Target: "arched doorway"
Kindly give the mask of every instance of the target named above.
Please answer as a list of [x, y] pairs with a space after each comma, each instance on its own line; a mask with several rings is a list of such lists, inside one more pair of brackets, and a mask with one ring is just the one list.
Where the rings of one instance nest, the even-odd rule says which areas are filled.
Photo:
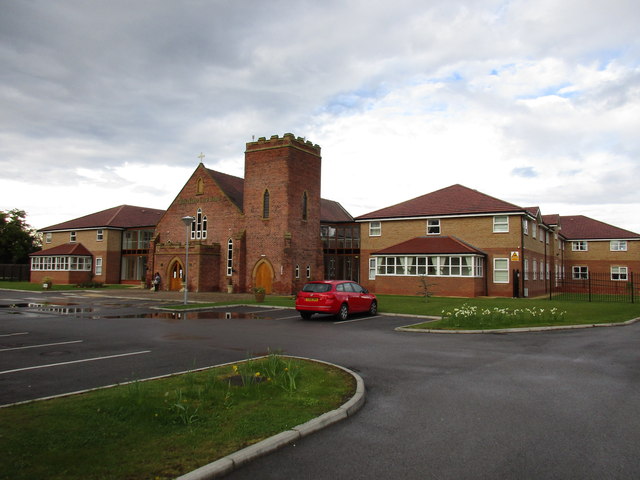
[[272, 286], [274, 274], [274, 271], [270, 263], [267, 260], [263, 259], [258, 262], [254, 268], [254, 287], [263, 287], [266, 294], [272, 294]]
[[180, 291], [182, 288], [183, 270], [183, 266], [179, 260], [175, 260], [171, 266], [169, 270], [169, 290], [174, 291]]

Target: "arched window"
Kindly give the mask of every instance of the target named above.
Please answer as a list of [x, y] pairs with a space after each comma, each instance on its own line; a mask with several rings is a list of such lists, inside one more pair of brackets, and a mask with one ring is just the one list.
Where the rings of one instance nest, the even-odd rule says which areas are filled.
[[227, 256], [227, 276], [231, 276], [233, 272], [233, 241], [231, 238], [228, 241]]
[[268, 189], [264, 191], [263, 198], [263, 207], [262, 218], [264, 219], [268, 219], [270, 215], [270, 196], [269, 191]]
[[196, 194], [198, 195], [202, 195], [204, 192], [204, 182], [202, 178], [198, 178], [197, 183], [197, 187]]
[[302, 218], [305, 222], [306, 221], [308, 217], [308, 196], [306, 190], [303, 194], [302, 201]]
[[202, 210], [198, 209], [194, 220], [191, 225], [191, 239], [207, 239], [207, 219], [206, 215], [203, 215]]

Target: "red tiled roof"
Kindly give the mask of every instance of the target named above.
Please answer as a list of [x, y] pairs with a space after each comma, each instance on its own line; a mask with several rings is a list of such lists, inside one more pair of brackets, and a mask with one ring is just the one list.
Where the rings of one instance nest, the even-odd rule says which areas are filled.
[[149, 208], [126, 205], [115, 207], [41, 229], [42, 232], [58, 230], [68, 230], [92, 228], [123, 228], [146, 227], [155, 227], [160, 218], [164, 214], [164, 210], [153, 209]]
[[336, 223], [353, 222], [354, 220], [352, 216], [345, 210], [339, 202], [325, 199], [321, 199], [320, 208], [320, 216], [321, 222], [328, 223]]
[[31, 254], [30, 256], [42, 256], [63, 255], [86, 256], [92, 256], [91, 252], [80, 243], [69, 243], [39, 251]]
[[547, 215], [543, 215], [542, 217], [543, 221], [546, 225], [558, 225], [560, 216], [557, 214], [551, 214]]
[[385, 208], [357, 217], [356, 220], [361, 220], [383, 218], [393, 218], [468, 214], [491, 213], [503, 213], [517, 211], [523, 211], [522, 207], [503, 201], [469, 188], [456, 184], [395, 205]]
[[243, 205], [244, 179], [209, 169], [206, 169], [209, 174], [222, 190], [237, 207], [242, 211]]
[[444, 236], [431, 236], [429, 237], [417, 237], [373, 253], [375, 255], [389, 255], [412, 254], [483, 254], [485, 253], [454, 237]]
[[591, 239], [628, 239], [633, 238], [640, 239], [640, 234], [619, 228], [582, 215], [575, 216], [559, 216], [560, 232], [565, 238], [572, 240]]

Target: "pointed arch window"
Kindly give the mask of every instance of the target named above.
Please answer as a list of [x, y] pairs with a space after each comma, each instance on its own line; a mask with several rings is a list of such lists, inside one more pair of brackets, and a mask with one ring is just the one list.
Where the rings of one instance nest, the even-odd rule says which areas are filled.
[[191, 239], [207, 239], [207, 216], [203, 214], [202, 210], [198, 209], [194, 220], [191, 225]]
[[204, 182], [202, 178], [198, 178], [197, 183], [196, 195], [200, 195], [204, 194]]
[[233, 272], [233, 241], [231, 238], [228, 240], [227, 253], [227, 276], [231, 276]]
[[302, 220], [306, 221], [308, 218], [308, 195], [306, 191], [303, 193], [302, 200]]
[[269, 191], [268, 189], [264, 191], [263, 196], [263, 207], [262, 218], [264, 219], [268, 219], [270, 215], [270, 196]]

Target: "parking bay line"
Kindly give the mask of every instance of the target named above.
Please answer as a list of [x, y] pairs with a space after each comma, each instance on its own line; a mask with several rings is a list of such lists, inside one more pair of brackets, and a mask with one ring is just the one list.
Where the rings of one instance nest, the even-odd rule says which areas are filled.
[[145, 351], [141, 351], [114, 355], [91, 358], [66, 362], [62, 362], [58, 363], [27, 367], [3, 371], [0, 371], [0, 375], [30, 370], [60, 366], [79, 363], [95, 361], [137, 355], [149, 353], [152, 351], [147, 350]]
[[26, 346], [6, 348], [4, 349], [0, 349], [0, 352], [28, 349], [46, 347], [53, 346], [71, 344], [84, 342], [82, 341], [84, 340], [76, 340], [74, 341], [58, 342], [56, 343], [42, 344]]
[[18, 333], [0, 334], [0, 337], [5, 337], [21, 335], [26, 335], [30, 332], [16, 332]]
[[372, 319], [378, 317], [371, 316], [370, 317], [358, 318], [349, 320], [341, 321], [337, 321], [333, 323], [335, 324], [340, 324], [356, 322]]

